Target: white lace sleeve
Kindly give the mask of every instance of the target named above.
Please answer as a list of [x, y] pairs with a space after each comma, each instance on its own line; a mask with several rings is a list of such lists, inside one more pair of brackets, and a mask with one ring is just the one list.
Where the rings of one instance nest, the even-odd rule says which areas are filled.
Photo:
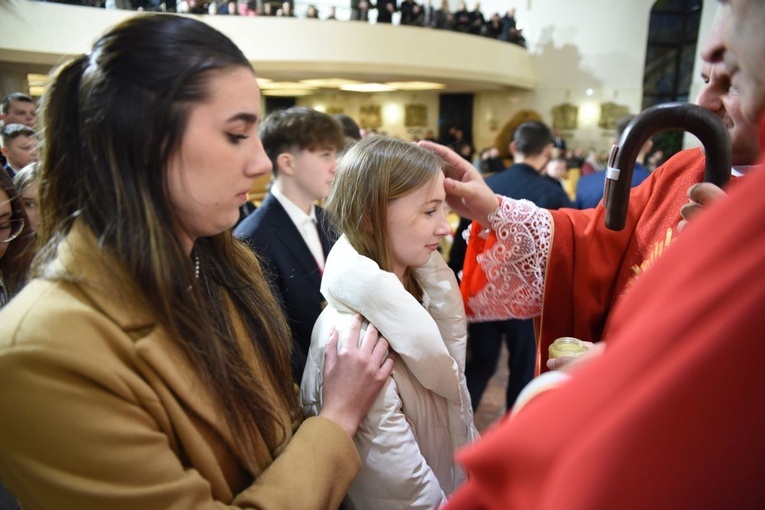
[[552, 219], [548, 212], [527, 200], [517, 200], [501, 197], [501, 203], [497, 210], [489, 216], [492, 229], [496, 232], [498, 240], [491, 248], [477, 256], [477, 260], [489, 282], [474, 296], [468, 299], [468, 304], [473, 313], [471, 320], [476, 321], [504, 320], [511, 318], [530, 318], [540, 315], [542, 310], [545, 271], [549, 256], [552, 233]]

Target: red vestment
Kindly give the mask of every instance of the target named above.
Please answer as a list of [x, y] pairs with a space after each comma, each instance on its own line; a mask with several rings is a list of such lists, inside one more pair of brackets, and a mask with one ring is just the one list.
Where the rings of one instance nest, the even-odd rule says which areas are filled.
[[[638, 276], [647, 270], [677, 236], [676, 228], [680, 220], [680, 208], [688, 202], [687, 191], [692, 184], [703, 181], [705, 158], [700, 148], [680, 152], [651, 174], [649, 178], [631, 191], [627, 221], [622, 231], [615, 232], [605, 228], [605, 208], [600, 204], [595, 208], [583, 211], [570, 209], [550, 211], [553, 221], [553, 236], [546, 270], [542, 317], [537, 319], [537, 373], [545, 370], [549, 345], [558, 337], [573, 336], [583, 340], [596, 341], [603, 339], [608, 331], [607, 319], [614, 302], [627, 291]], [[476, 253], [484, 250], [497, 241], [491, 236], [486, 241], [470, 239], [463, 276], [463, 295], [466, 301], [484, 285], [487, 279], [475, 261]]]
[[765, 198], [765, 170], [755, 170], [724, 198], [695, 219], [652, 267], [615, 306], [609, 325], [609, 336], [605, 353], [577, 371], [569, 382], [532, 400], [522, 411], [489, 430], [482, 440], [457, 455], [469, 473], [469, 480], [446, 507], [450, 509], [678, 509], [744, 509], [765, 508], [765, 375], [760, 348], [765, 340]]

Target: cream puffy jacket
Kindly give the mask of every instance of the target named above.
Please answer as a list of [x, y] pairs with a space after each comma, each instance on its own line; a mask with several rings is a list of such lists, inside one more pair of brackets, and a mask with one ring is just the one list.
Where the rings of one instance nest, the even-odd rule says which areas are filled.
[[454, 451], [477, 437], [464, 375], [466, 324], [464, 309], [455, 277], [438, 253], [434, 253], [427, 265], [415, 270], [416, 277], [424, 291], [423, 303], [419, 303], [403, 286], [393, 273], [382, 271], [376, 263], [358, 254], [344, 236], [334, 246], [327, 259], [321, 289], [328, 304], [314, 327], [311, 346], [301, 385], [301, 396], [304, 408], [311, 415], [320, 411], [324, 353], [331, 326], [335, 326], [343, 337], [354, 314], [358, 311], [381, 332], [397, 355], [394, 371], [361, 424], [354, 440], [363, 462], [362, 469], [349, 490], [345, 506], [356, 510], [395, 509], [430, 509], [439, 507], [465, 478], [454, 459]]

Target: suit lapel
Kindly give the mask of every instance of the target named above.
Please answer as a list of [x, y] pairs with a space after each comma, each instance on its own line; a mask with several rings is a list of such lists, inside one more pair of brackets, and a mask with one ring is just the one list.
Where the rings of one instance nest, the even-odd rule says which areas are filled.
[[278, 250], [282, 256], [291, 256], [314, 283], [317, 289], [320, 289], [321, 276], [321, 272], [310, 250], [306, 244], [296, 225], [292, 221], [287, 213], [277, 200], [269, 196], [271, 203], [268, 205], [274, 209], [269, 215], [269, 221], [273, 229], [274, 241], [280, 243], [282, 247]]

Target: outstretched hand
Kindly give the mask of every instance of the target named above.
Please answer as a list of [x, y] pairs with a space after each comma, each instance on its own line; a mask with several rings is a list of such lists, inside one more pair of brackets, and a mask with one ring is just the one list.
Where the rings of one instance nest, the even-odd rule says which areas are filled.
[[678, 225], [678, 232], [682, 231], [693, 218], [704, 209], [704, 207], [726, 196], [726, 193], [719, 187], [711, 183], [704, 182], [693, 185], [688, 190], [689, 203], [683, 205], [680, 212], [683, 219]]
[[490, 227], [488, 216], [498, 208], [498, 201], [493, 191], [488, 187], [480, 174], [471, 164], [448, 147], [429, 141], [419, 141], [419, 145], [438, 154], [446, 163], [446, 177], [444, 185], [447, 196], [447, 203], [456, 213], [463, 217], [472, 219], [477, 221], [486, 228]]
[[335, 422], [348, 432], [350, 436], [354, 435], [362, 419], [366, 415], [382, 387], [393, 369], [395, 354], [389, 351], [388, 342], [381, 336], [373, 325], [369, 324], [360, 343], [359, 338], [363, 318], [357, 313], [353, 319], [343, 345], [338, 349], [339, 334], [333, 328], [325, 353], [323, 384], [323, 406], [319, 415]]

